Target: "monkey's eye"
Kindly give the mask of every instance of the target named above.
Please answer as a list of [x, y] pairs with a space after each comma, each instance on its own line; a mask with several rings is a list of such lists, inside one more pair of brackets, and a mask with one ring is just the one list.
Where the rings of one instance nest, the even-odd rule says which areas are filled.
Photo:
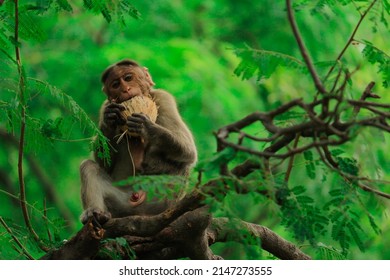
[[111, 88], [116, 89], [118, 89], [120, 85], [120, 82], [116, 80], [117, 81], [113, 81], [111, 84]]
[[131, 75], [133, 74], [127, 74], [124, 76], [124, 80], [127, 82], [131, 81], [133, 76]]

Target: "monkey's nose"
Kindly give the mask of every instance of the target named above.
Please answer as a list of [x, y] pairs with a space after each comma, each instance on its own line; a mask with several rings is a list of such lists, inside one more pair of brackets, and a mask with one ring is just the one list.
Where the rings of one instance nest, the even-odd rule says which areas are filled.
[[126, 86], [124, 86], [121, 88], [123, 94], [124, 93], [129, 93], [130, 91], [130, 87]]

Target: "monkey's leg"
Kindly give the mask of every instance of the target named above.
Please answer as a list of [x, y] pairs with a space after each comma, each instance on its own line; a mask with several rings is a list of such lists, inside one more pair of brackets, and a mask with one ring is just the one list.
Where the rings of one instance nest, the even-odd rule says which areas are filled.
[[81, 197], [84, 211], [80, 217], [82, 223], [86, 223], [89, 218], [93, 217], [97, 218], [100, 223], [105, 223], [111, 216], [108, 208], [105, 202], [105, 198], [106, 194], [112, 189], [112, 180], [104, 170], [95, 162], [91, 160], [84, 160], [80, 166], [81, 188]]
[[138, 214], [144, 214], [145, 210], [154, 207], [143, 205], [146, 198], [146, 193], [142, 191], [133, 192], [133, 187], [129, 185], [120, 187], [114, 186], [111, 177], [95, 162], [91, 160], [84, 160], [80, 166], [81, 188], [81, 195], [84, 211], [80, 218], [83, 223], [85, 223], [92, 217], [94, 217], [102, 224], [112, 217], [121, 217]]

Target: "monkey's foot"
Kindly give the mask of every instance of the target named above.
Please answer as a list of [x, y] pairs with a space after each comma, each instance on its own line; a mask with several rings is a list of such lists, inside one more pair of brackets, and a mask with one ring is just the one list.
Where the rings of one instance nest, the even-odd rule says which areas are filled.
[[110, 219], [112, 218], [111, 213], [95, 208], [88, 208], [81, 214], [80, 219], [83, 224], [85, 224], [91, 219], [93, 220], [91, 221], [98, 223], [99, 226], [104, 224]]

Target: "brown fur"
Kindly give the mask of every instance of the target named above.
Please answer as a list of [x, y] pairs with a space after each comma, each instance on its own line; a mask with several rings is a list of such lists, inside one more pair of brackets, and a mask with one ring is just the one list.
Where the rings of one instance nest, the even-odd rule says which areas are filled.
[[[197, 159], [197, 153], [192, 134], [183, 121], [178, 111], [176, 103], [172, 95], [164, 90], [150, 89], [153, 82], [146, 68], [142, 68], [133, 61], [124, 60], [108, 68], [102, 73], [103, 88], [109, 99], [103, 103], [100, 113], [99, 126], [105, 136], [109, 139], [110, 145], [111, 165], [106, 164], [95, 154], [95, 161], [89, 160], [82, 162], [80, 169], [82, 187], [81, 191], [83, 206], [85, 210], [80, 219], [85, 223], [94, 214], [105, 218], [132, 215], [147, 215], [159, 213], [165, 210], [168, 205], [168, 201], [146, 202], [146, 193], [142, 191], [138, 192], [139, 200], [132, 200], [133, 194], [133, 186], [121, 187], [113, 187], [112, 183], [137, 175], [157, 175], [161, 174], [186, 176]], [[109, 83], [122, 74], [124, 67], [130, 67], [133, 75], [132, 81], [124, 82], [120, 86], [133, 88], [138, 85], [143, 94], [150, 93], [158, 108], [158, 116], [155, 124], [146, 118], [137, 118], [132, 121], [128, 118], [127, 122], [128, 126], [141, 131], [141, 137], [130, 137], [126, 136], [117, 144], [120, 129], [118, 125], [110, 125], [107, 116], [115, 114], [115, 110], [111, 109]]]

